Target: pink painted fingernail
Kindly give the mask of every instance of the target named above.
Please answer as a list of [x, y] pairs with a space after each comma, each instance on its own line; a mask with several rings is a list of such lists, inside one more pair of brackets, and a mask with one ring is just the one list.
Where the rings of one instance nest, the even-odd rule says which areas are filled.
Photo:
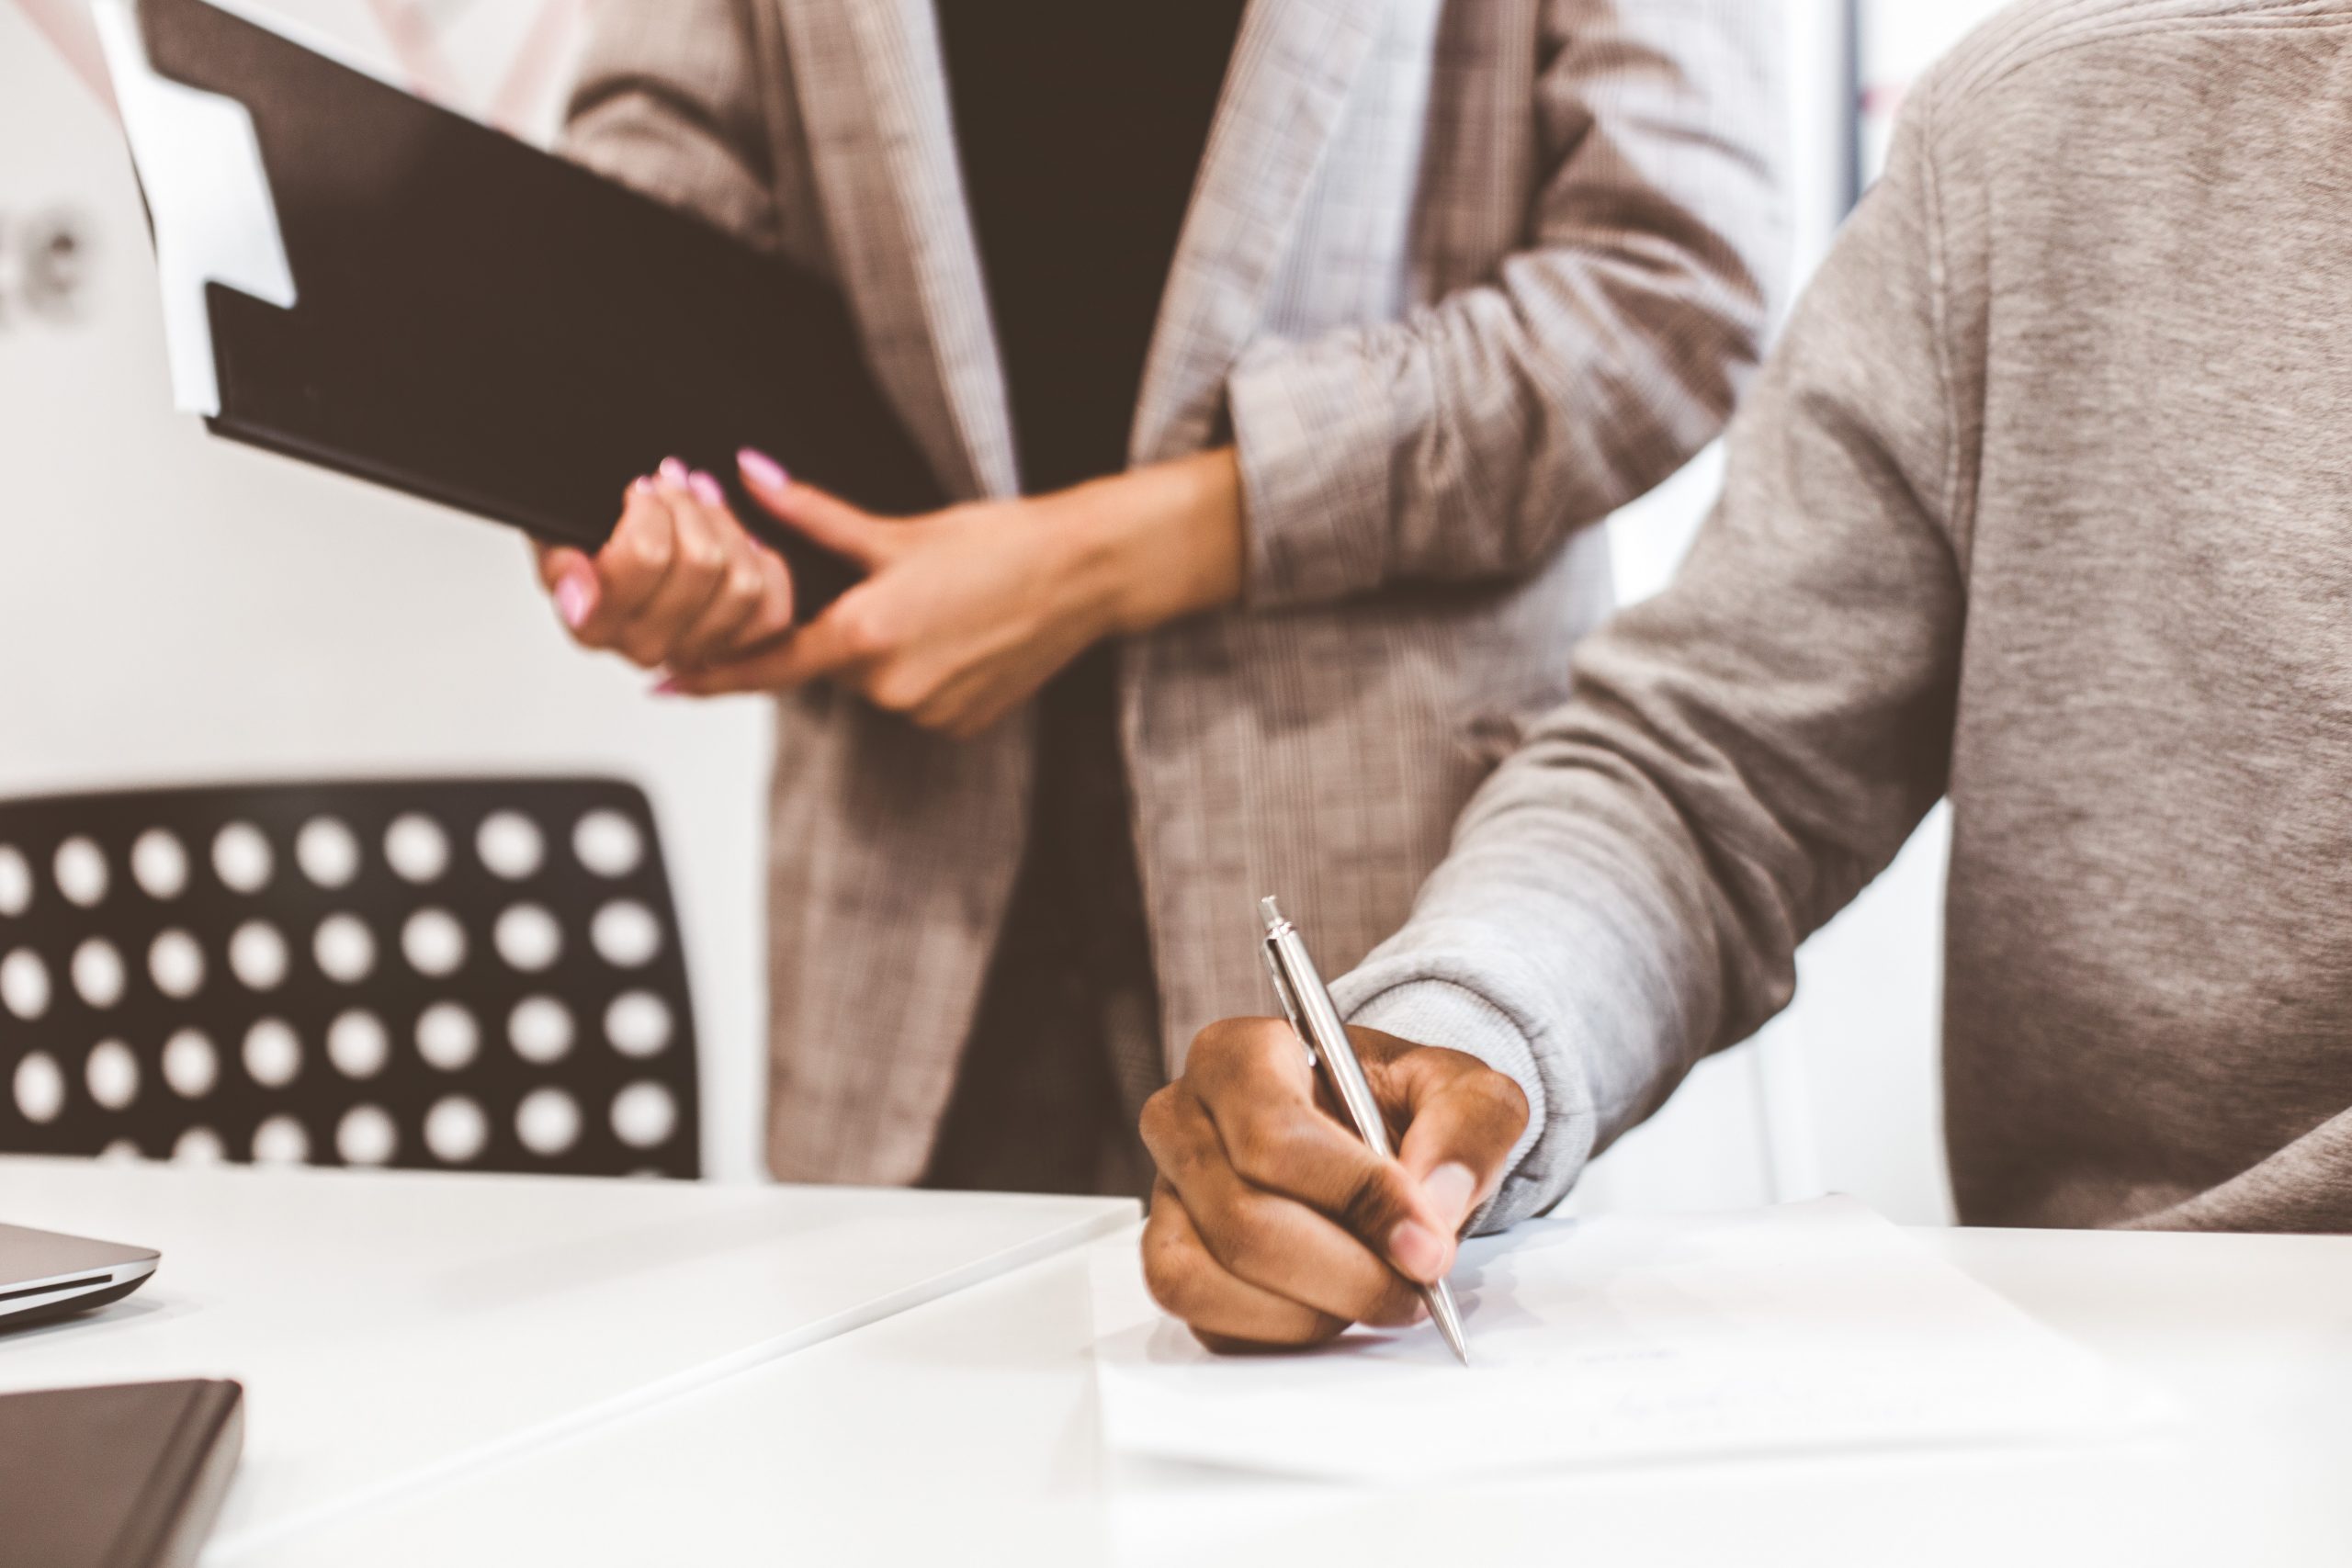
[[665, 459], [660, 467], [659, 475], [662, 479], [674, 486], [684, 486], [688, 481], [689, 474], [684, 463], [673, 457]]
[[650, 694], [659, 697], [677, 696], [684, 694], [677, 677], [665, 678], [650, 689]]
[[746, 447], [738, 452], [739, 464], [745, 476], [753, 482], [766, 488], [782, 489], [789, 484], [789, 477], [783, 466], [775, 459], [755, 449]]
[[651, 493], [655, 488], [654, 482], [650, 477], [641, 476], [632, 480], [628, 488], [630, 494], [642, 496]]
[[593, 576], [583, 572], [571, 572], [560, 579], [554, 595], [560, 614], [568, 626], [575, 632], [581, 628], [594, 608], [596, 598], [596, 591]]
[[693, 494], [704, 504], [714, 507], [722, 507], [725, 503], [724, 491], [714, 477], [707, 472], [697, 470], [689, 476], [688, 485]]

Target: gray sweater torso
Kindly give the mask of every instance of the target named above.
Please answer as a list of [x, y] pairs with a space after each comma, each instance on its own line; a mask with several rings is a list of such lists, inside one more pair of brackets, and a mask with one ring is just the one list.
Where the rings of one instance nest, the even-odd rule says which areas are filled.
[[1678, 583], [1585, 646], [1576, 701], [1545, 722], [1481, 794], [1409, 926], [1340, 987], [1360, 1022], [1481, 1053], [1530, 1083], [1544, 1123], [1490, 1219], [1505, 1221], [1557, 1201], [1589, 1154], [1657, 1105], [1700, 1055], [1744, 1038], [1790, 997], [1794, 947], [1879, 872], [1939, 795], [1953, 801], [1943, 1050], [1950, 1154], [1961, 1216], [1971, 1223], [2352, 1229], [2352, 0], [2046, 0], [2009, 12], [1943, 65], [1909, 107], [1891, 172], [1857, 215], [1735, 429], [1729, 490]]

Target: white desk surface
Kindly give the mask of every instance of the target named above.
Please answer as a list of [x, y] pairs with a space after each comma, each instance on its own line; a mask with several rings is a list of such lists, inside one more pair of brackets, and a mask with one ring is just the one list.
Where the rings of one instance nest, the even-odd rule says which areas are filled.
[[1932, 1452], [1589, 1472], [1440, 1491], [1358, 1491], [1114, 1461], [1100, 1451], [1087, 1356], [1092, 1314], [1081, 1248], [633, 1415], [581, 1438], [236, 1560], [242, 1566], [563, 1563], [575, 1568], [694, 1562], [700, 1568], [751, 1562], [1184, 1564], [1185, 1568], [1654, 1562], [1911, 1565], [2316, 1563], [2352, 1561], [2352, 1239], [1957, 1232], [1921, 1233], [1955, 1263], [2050, 1323], [2175, 1392], [2189, 1416], [2165, 1436], [2097, 1448]]
[[360, 1504], [376, 1504], [804, 1348], [1134, 1223], [1135, 1205], [1116, 1201], [514, 1177], [167, 1167], [0, 1157], [0, 1219], [161, 1249], [159, 1270], [133, 1297], [89, 1316], [0, 1337], [0, 1390], [196, 1376], [237, 1377], [248, 1393], [246, 1453], [207, 1560], [227, 1560]]

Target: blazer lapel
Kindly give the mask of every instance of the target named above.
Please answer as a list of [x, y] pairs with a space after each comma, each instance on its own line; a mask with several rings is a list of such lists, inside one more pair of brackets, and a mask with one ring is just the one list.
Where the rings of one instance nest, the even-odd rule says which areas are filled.
[[1131, 461], [1150, 463], [1196, 448], [1210, 439], [1220, 414], [1226, 374], [1258, 328], [1299, 211], [1318, 174], [1357, 76], [1385, 24], [1391, 0], [1251, 0], [1244, 18], [1160, 308], [1130, 444]]
[[951, 492], [1009, 495], [1017, 485], [1017, 468], [1000, 359], [956, 154], [952, 118], [931, 0], [778, 0], [812, 161], [846, 296], [865, 334], [876, 368]]

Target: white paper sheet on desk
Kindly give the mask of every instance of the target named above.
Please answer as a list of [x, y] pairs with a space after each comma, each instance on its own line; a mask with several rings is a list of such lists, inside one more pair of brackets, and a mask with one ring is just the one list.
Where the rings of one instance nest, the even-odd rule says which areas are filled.
[[1106, 1244], [1094, 1257], [1099, 1385], [1106, 1439], [1114, 1450], [1296, 1475], [1369, 1480], [1793, 1450], [2090, 1437], [2141, 1426], [2163, 1410], [2151, 1393], [2025, 1315], [1857, 1201], [1835, 1199], [1728, 1214], [1542, 1222], [1465, 1246], [1453, 1279], [1475, 1361], [1462, 1369], [1428, 1325], [1395, 1334], [1354, 1333], [1323, 1350], [1290, 1357], [1216, 1358], [1148, 1304], [1133, 1244]]

